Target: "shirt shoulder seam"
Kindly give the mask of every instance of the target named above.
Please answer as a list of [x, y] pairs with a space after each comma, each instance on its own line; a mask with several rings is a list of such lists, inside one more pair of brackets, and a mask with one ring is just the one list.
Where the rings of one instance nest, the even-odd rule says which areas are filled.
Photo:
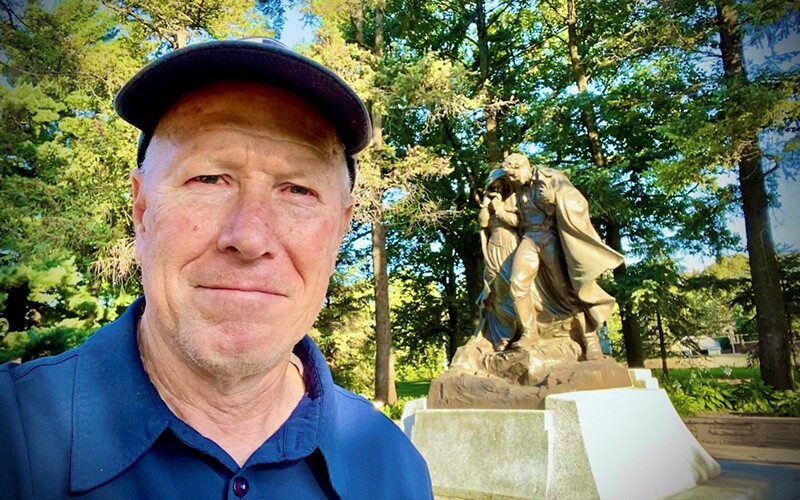
[[368, 400], [364, 397], [353, 393], [345, 389], [338, 386], [334, 386], [338, 394], [360, 403], [368, 407], [375, 409], [374, 405]]
[[78, 356], [79, 347], [78, 349], [74, 349], [56, 357], [42, 358], [33, 362], [18, 365], [12, 370], [8, 370], [13, 382], [17, 382], [27, 376], [38, 368], [43, 367], [54, 366], [62, 364], [70, 360], [74, 357]]

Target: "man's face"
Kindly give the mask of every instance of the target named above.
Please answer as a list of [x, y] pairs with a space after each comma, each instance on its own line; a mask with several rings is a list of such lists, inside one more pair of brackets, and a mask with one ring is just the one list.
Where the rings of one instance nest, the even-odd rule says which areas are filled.
[[178, 356], [212, 374], [241, 377], [265, 372], [287, 357], [293, 347], [311, 327], [321, 307], [342, 237], [349, 226], [352, 208], [343, 150], [334, 128], [310, 104], [283, 90], [251, 83], [221, 83], [187, 94], [166, 113], [156, 129], [143, 169], [132, 173], [137, 258], [140, 263], [147, 304], [142, 321], [147, 335], [159, 335]]
[[533, 173], [530, 165], [525, 162], [519, 161], [509, 161], [503, 164], [503, 169], [509, 179], [513, 182], [524, 184], [531, 180]]

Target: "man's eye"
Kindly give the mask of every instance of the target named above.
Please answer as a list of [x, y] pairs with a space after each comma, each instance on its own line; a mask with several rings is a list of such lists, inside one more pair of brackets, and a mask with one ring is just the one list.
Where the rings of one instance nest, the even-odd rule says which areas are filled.
[[300, 186], [291, 186], [289, 190], [292, 194], [305, 195], [309, 195], [311, 191], [307, 188]]
[[209, 184], [215, 184], [220, 180], [221, 176], [217, 175], [203, 175], [195, 177], [196, 180], [202, 183]]

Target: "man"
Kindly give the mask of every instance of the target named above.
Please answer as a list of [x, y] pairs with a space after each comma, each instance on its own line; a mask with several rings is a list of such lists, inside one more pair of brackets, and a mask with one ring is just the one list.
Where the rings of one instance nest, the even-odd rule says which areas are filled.
[[204, 43], [176, 51], [149, 65], [122, 87], [115, 104], [121, 116], [142, 130], [139, 153], [140, 167], [131, 174], [136, 256], [141, 266], [144, 294], [115, 322], [99, 330], [79, 348], [56, 357], [0, 368], [0, 413], [5, 421], [0, 434], [0, 498], [431, 498], [430, 481], [424, 461], [399, 429], [365, 400], [334, 385], [321, 353], [306, 335], [321, 308], [341, 240], [350, 223], [355, 155], [369, 143], [371, 125], [362, 101], [334, 73], [269, 39]]
[[503, 169], [513, 185], [519, 207], [521, 240], [514, 255], [511, 270], [510, 288], [519, 327], [511, 345], [523, 348], [535, 346], [540, 341], [537, 322], [540, 312], [551, 318], [573, 318], [571, 337], [581, 345], [584, 359], [590, 360], [602, 357], [596, 331], [611, 313], [615, 300], [598, 286], [595, 280], [605, 271], [619, 266], [624, 258], [602, 242], [591, 224], [586, 200], [560, 171], [539, 167], [534, 170], [524, 155], [516, 153], [510, 155], [504, 160]]

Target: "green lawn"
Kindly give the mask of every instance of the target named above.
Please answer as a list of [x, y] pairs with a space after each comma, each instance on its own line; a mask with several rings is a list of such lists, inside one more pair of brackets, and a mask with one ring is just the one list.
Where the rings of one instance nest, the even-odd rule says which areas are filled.
[[427, 396], [430, 384], [430, 380], [422, 379], [423, 380], [399, 381], [396, 384], [398, 398], [406, 397], [410, 397], [410, 400]]
[[[760, 371], [758, 367], [716, 367], [707, 369], [689, 368], [673, 368], [669, 370], [669, 379], [682, 380], [689, 378], [692, 372], [702, 373], [707, 377], [721, 379], [756, 379], [760, 378]], [[662, 379], [662, 369], [653, 369], [652, 372], [655, 377]]]

